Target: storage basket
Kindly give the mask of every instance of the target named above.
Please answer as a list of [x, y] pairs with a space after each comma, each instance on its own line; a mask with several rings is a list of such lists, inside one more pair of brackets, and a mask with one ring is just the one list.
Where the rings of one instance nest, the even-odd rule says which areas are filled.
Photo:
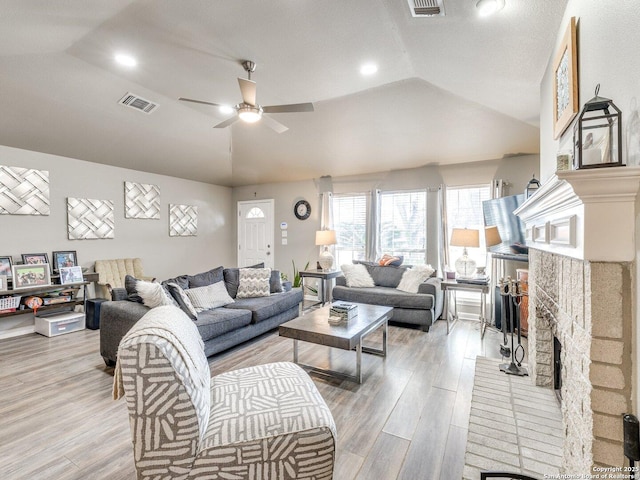
[[18, 308], [20, 304], [21, 296], [10, 296], [8, 297], [4, 297], [0, 298], [0, 310], [18, 309], [16, 308]]

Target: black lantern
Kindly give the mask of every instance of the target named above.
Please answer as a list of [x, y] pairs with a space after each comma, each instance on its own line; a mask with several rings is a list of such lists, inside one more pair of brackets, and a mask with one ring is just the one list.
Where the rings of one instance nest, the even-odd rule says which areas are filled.
[[540, 181], [535, 178], [535, 173], [532, 178], [528, 183], [525, 190], [525, 199], [527, 199], [531, 197], [540, 187], [541, 186]]
[[574, 126], [574, 159], [577, 169], [593, 168], [617, 166], [625, 166], [622, 162], [621, 112], [611, 100], [598, 96], [600, 85], [598, 84], [595, 91], [596, 96], [585, 104]]

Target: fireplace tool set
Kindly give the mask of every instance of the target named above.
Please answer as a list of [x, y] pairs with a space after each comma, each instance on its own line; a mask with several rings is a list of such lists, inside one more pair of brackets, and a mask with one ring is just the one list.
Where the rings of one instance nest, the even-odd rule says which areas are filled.
[[[506, 279], [500, 278], [499, 287], [501, 302], [501, 328], [503, 335], [503, 343], [500, 347], [500, 352], [503, 357], [511, 357], [511, 363], [504, 363], [499, 365], [500, 370], [508, 374], [522, 376], [528, 376], [527, 368], [522, 367], [522, 362], [524, 358], [524, 348], [522, 344], [521, 326], [520, 319], [520, 307], [523, 297], [528, 296], [527, 289], [523, 289], [520, 281], [513, 280], [510, 276]], [[517, 333], [517, 346], [514, 342]], [[509, 348], [508, 337], [509, 335], [511, 345]]]

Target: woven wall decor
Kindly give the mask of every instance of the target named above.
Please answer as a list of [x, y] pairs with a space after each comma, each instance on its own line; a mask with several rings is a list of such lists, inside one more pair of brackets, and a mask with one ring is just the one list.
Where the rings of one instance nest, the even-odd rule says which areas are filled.
[[67, 201], [68, 223], [68, 237], [71, 240], [88, 239], [103, 239], [114, 238], [114, 202], [109, 200], [84, 199], [68, 197]]
[[151, 184], [146, 184], [131, 182], [125, 182], [125, 218], [144, 219], [160, 219], [160, 191], [158, 186]]
[[197, 236], [197, 206], [189, 205], [179, 205], [169, 204], [169, 236]]
[[49, 171], [30, 169], [18, 167], [0, 166], [0, 214], [27, 215], [50, 215], [50, 204]]

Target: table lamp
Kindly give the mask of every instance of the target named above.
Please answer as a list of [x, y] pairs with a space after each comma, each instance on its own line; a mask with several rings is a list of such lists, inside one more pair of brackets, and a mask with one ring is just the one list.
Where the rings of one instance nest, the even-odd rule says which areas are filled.
[[337, 243], [336, 233], [335, 230], [321, 230], [316, 232], [316, 237], [315, 244], [319, 246], [325, 246], [319, 257], [318, 263], [319, 263], [323, 271], [330, 271], [334, 262], [334, 257], [330, 252], [328, 246], [333, 245]]
[[454, 228], [452, 231], [450, 246], [460, 246], [464, 247], [463, 254], [455, 263], [455, 267], [457, 275], [464, 278], [472, 277], [476, 268], [476, 262], [468, 256], [467, 247], [479, 247], [479, 231], [475, 229], [462, 229]]
[[502, 243], [502, 240], [499, 233], [497, 226], [489, 226], [485, 228], [485, 240], [487, 248]]

